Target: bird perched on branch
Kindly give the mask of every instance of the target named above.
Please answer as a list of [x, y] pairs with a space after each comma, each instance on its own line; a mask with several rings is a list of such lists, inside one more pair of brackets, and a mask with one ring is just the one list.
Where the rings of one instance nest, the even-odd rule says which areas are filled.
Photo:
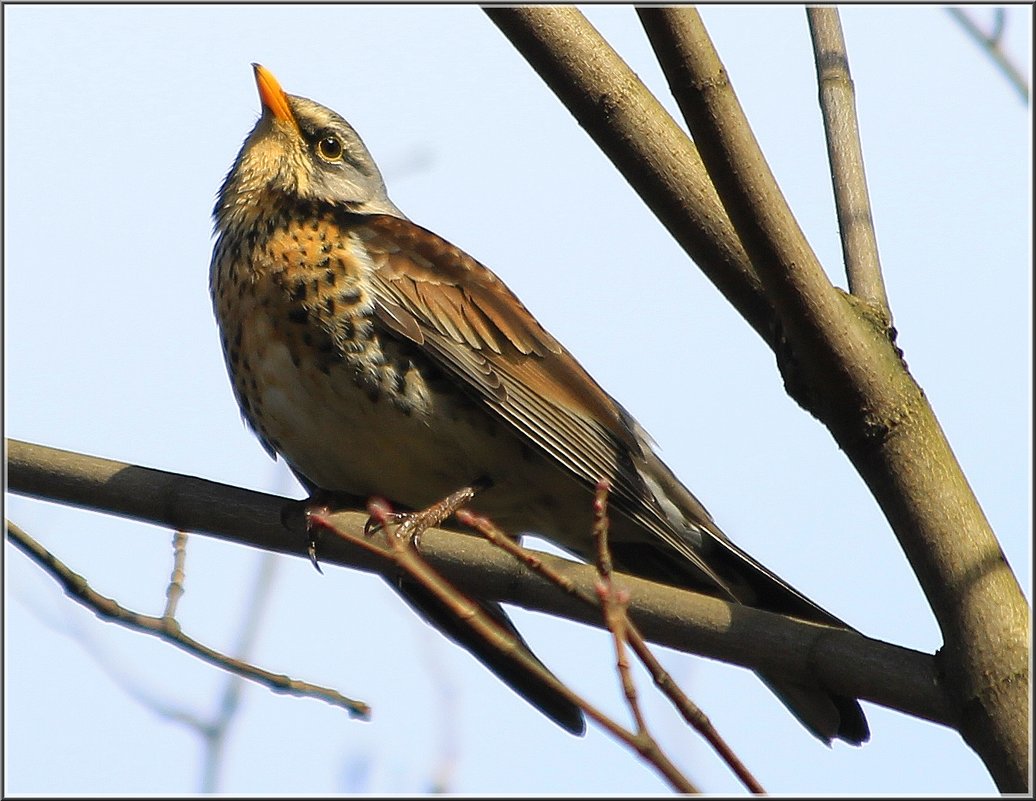
[[[410, 509], [420, 509], [477, 480], [483, 488], [472, 507], [513, 533], [534, 532], [583, 559], [591, 555], [592, 494], [599, 479], [612, 483], [610, 544], [616, 564], [628, 573], [711, 594], [725, 600], [833, 626], [845, 626], [736, 546], [654, 452], [644, 430], [537, 321], [494, 273], [457, 247], [409, 220], [390, 200], [378, 168], [355, 130], [337, 113], [306, 98], [286, 94], [268, 69], [253, 65], [263, 111], [222, 185], [214, 213], [217, 236], [211, 264], [210, 284], [228, 370], [243, 416], [271, 455], [279, 454], [309, 490], [360, 498], [379, 495]], [[570, 702], [531, 679], [489, 645], [472, 637], [417, 586], [402, 580], [394, 586], [417, 608], [567, 730], [583, 732], [582, 714]], [[821, 687], [762, 676], [810, 732], [828, 743], [835, 737], [858, 745], [870, 736], [859, 702]], [[497, 604], [482, 603], [501, 620], [507, 620]]]

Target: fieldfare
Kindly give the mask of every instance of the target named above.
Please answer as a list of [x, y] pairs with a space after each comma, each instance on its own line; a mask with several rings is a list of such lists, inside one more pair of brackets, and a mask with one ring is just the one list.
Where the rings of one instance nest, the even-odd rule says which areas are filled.
[[[309, 491], [360, 497], [381, 496], [408, 509], [421, 509], [477, 480], [484, 488], [471, 506], [512, 533], [535, 532], [584, 560], [591, 555], [592, 493], [599, 479], [610, 480], [611, 544], [616, 565], [628, 573], [710, 594], [726, 600], [835, 627], [847, 627], [748, 555], [722, 532], [702, 505], [656, 455], [644, 430], [539, 323], [494, 273], [455, 246], [409, 220], [390, 200], [377, 165], [353, 128], [339, 114], [306, 98], [286, 94], [268, 69], [253, 65], [263, 110], [221, 187], [214, 213], [217, 237], [211, 263], [210, 286], [230, 378], [244, 417], [271, 456], [280, 455]], [[411, 603], [566, 729], [580, 733], [584, 726], [580, 710], [515, 670], [493, 647], [470, 635], [415, 586], [403, 580], [393, 586]], [[858, 700], [815, 686], [762, 676], [810, 732], [828, 743], [835, 737], [857, 745], [870, 737]], [[505, 621], [497, 604], [483, 605]]]

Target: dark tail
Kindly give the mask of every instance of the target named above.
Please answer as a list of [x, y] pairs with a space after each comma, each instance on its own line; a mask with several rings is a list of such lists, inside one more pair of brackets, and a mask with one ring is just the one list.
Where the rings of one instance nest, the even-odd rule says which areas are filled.
[[[726, 584], [726, 592], [721, 592], [690, 561], [675, 553], [663, 543], [611, 543], [616, 564], [634, 575], [718, 596], [727, 601], [732, 596], [747, 606], [841, 628], [851, 628], [814, 603], [756, 561], [715, 529], [712, 546], [702, 555], [708, 566]], [[760, 677], [773, 691], [795, 717], [815, 736], [827, 744], [836, 738], [857, 746], [867, 741], [870, 735], [867, 720], [857, 699], [831, 692], [816, 684], [796, 684], [759, 673]], [[708, 533], [715, 527], [710, 523]]]
[[[585, 732], [585, 721], [581, 709], [541, 680], [542, 679], [506, 653], [500, 650], [474, 631], [436, 597], [419, 585], [406, 580], [389, 583], [415, 611], [444, 634], [467, 650], [522, 697], [567, 731], [580, 736]], [[539, 663], [501, 606], [497, 602], [479, 601], [479, 606], [501, 626], [514, 636], [529, 656]]]
[[[721, 533], [715, 540], [715, 548], [708, 561], [720, 575], [736, 576], [736, 585], [747, 589], [749, 605], [763, 610], [792, 616], [829, 626], [851, 629], [848, 625], [796, 590], [742, 550]], [[800, 722], [816, 736], [828, 744], [835, 738], [859, 746], [870, 738], [869, 724], [857, 699], [831, 692], [817, 685], [799, 685], [758, 674]]]

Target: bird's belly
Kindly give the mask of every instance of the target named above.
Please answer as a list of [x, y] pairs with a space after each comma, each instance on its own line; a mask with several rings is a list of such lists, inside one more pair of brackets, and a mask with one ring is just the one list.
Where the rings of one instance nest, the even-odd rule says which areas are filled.
[[380, 496], [408, 508], [422, 508], [479, 479], [486, 478], [493, 484], [474, 501], [473, 508], [488, 515], [513, 534], [532, 530], [561, 540], [570, 539], [557, 529], [566, 527], [573, 512], [582, 522], [573, 537], [588, 537], [591, 521], [591, 495], [563, 470], [526, 445], [512, 429], [461, 394], [445, 393], [416, 374], [405, 377], [411, 405], [405, 413], [385, 392], [373, 393], [358, 381], [354, 370], [343, 362], [324, 371], [273, 331], [255, 330], [248, 375], [237, 375], [236, 388], [248, 395], [251, 423], [300, 475], [322, 489], [364, 497]]

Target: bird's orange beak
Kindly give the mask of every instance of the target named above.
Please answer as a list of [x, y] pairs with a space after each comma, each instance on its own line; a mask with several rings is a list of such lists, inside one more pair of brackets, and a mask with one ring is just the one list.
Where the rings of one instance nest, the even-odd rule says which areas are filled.
[[258, 63], [252, 63], [258, 90], [262, 105], [272, 113], [274, 117], [297, 126], [296, 120], [288, 102], [287, 96], [277, 80], [271, 72]]

